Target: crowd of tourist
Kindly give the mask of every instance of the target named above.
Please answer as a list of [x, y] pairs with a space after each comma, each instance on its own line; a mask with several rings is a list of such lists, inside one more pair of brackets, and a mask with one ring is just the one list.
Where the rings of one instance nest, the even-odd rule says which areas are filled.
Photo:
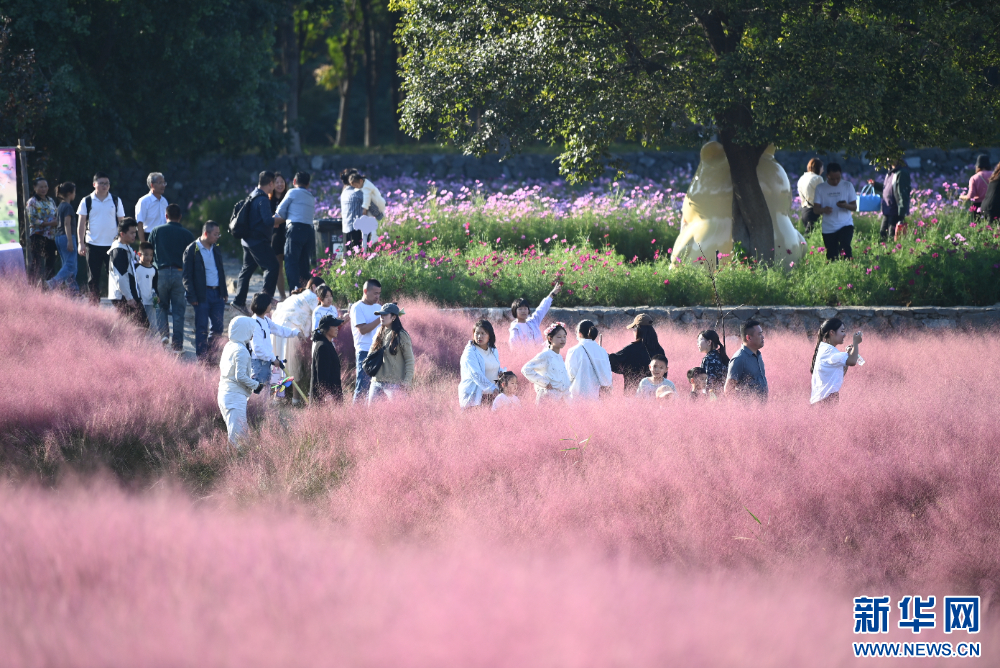
[[[396, 303], [381, 304], [381, 283], [372, 277], [362, 284], [360, 297], [341, 318], [331, 289], [312, 275], [314, 198], [309, 173], [297, 172], [289, 185], [281, 173], [260, 172], [256, 188], [237, 207], [228, 228], [240, 241], [243, 259], [231, 305], [241, 314], [231, 320], [220, 362], [219, 406], [234, 444], [247, 432], [246, 409], [251, 394], [264, 392], [278, 398], [298, 378], [309, 377], [308, 401], [344, 403], [345, 391], [356, 405], [395, 400], [411, 388], [414, 377], [413, 342], [402, 321], [405, 311]], [[206, 357], [213, 337], [221, 338], [228, 292], [217, 221], [204, 222], [199, 238], [182, 225], [181, 207], [166, 202], [164, 175], [152, 172], [147, 179], [148, 192], [135, 205], [135, 217], [126, 217], [121, 199], [112, 194], [109, 176], [98, 171], [93, 180], [94, 191], [75, 204], [76, 188], [71, 182], [58, 186], [59, 203], [50, 197], [45, 179], [34, 182], [35, 195], [28, 203], [33, 273], [53, 289], [80, 290], [75, 282], [77, 257], [86, 258], [90, 299], [97, 301], [102, 276], [108, 276], [108, 297], [119, 311], [177, 350], [182, 349], [187, 305], [194, 309], [196, 355]], [[560, 322], [542, 325], [561, 286], [557, 285], [535, 308], [523, 298], [513, 302], [506, 346], [538, 351], [517, 373], [504, 367], [493, 322], [477, 320], [459, 361], [458, 405], [462, 409], [508, 410], [519, 406], [518, 385], [521, 377], [534, 388], [536, 403], [599, 402], [610, 394], [617, 374], [626, 395], [658, 401], [714, 401], [735, 396], [767, 401], [768, 385], [763, 356], [764, 334], [760, 323], [749, 319], [740, 325], [740, 348], [731, 356], [716, 330], [700, 331], [696, 343], [702, 362], [684, 373], [688, 386], [682, 393], [670, 378], [669, 362], [649, 314], [638, 314], [627, 327], [635, 338], [618, 352], [606, 351], [596, 323], [584, 319], [573, 328], [575, 343], [570, 347], [570, 327]], [[829, 259], [850, 258], [856, 193], [837, 165], [813, 160], [798, 183], [806, 232], [820, 221]], [[860, 331], [843, 351], [847, 328], [838, 319], [829, 319], [820, 328], [813, 357], [811, 404], [837, 402], [847, 368], [865, 363], [859, 354]], [[343, 230], [346, 244], [364, 247], [384, 213], [385, 200], [371, 181], [354, 168], [341, 173]], [[882, 186], [883, 239], [897, 231], [909, 210], [909, 175], [902, 161], [888, 174]], [[995, 206], [998, 171], [981, 158], [964, 197], [975, 211], [988, 216]], [[343, 325], [351, 327], [355, 358], [344, 365], [336, 343]], [[251, 276], [260, 267], [264, 286], [247, 304]], [[344, 388], [344, 370], [354, 367], [353, 387]], [[55, 257], [63, 258], [61, 270], [55, 272]]]

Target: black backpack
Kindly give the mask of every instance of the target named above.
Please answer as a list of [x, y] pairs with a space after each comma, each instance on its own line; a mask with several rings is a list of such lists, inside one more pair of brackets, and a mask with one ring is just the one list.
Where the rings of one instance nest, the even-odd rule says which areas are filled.
[[259, 191], [255, 191], [255, 193], [240, 201], [235, 204], [229, 225], [229, 230], [233, 237], [240, 240], [248, 238], [250, 234], [250, 225], [249, 216], [251, 204], [256, 197], [265, 195]]
[[[85, 199], [86, 208], [88, 219], [88, 228], [89, 226], [89, 220], [91, 215], [92, 203], [92, 195], [88, 195]], [[117, 224], [117, 208], [120, 201], [109, 191], [108, 195], [109, 195], [115, 208], [115, 219]]]

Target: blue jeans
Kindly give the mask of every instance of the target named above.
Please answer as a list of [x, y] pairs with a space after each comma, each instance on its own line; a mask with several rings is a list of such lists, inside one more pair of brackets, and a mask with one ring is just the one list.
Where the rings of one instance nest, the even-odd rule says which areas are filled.
[[200, 358], [208, 352], [209, 322], [211, 320], [211, 332], [214, 337], [223, 334], [223, 318], [225, 306], [225, 301], [220, 297], [218, 288], [207, 287], [206, 292], [206, 300], [200, 302], [194, 307], [195, 313], [195, 343], [196, 353]]
[[284, 251], [284, 260], [288, 289], [292, 290], [305, 285], [308, 281], [311, 270], [310, 258], [312, 257], [315, 245], [315, 234], [312, 226], [301, 223], [290, 223], [287, 230]]
[[369, 391], [371, 380], [369, 376], [363, 371], [362, 365], [367, 356], [369, 351], [357, 351], [356, 356], [356, 384], [353, 398], [353, 402], [357, 403], [359, 399], [367, 396]]
[[58, 273], [51, 279], [50, 284], [53, 286], [64, 283], [75, 285], [78, 265], [78, 258], [76, 236], [74, 235], [72, 239], [73, 251], [67, 251], [67, 245], [68, 237], [64, 234], [55, 236], [55, 243], [58, 254], [62, 261], [62, 266]]
[[168, 319], [168, 314], [172, 316], [173, 324], [172, 346], [176, 349], [181, 349], [183, 345], [185, 315], [187, 306], [182, 278], [182, 270], [172, 267], [165, 267], [157, 271], [157, 294], [159, 298], [159, 303], [156, 324], [161, 337], [169, 336]]
[[271, 371], [271, 362], [267, 360], [262, 360], [254, 358], [251, 361], [251, 376], [255, 380], [268, 386], [270, 385]]
[[404, 391], [404, 385], [397, 383], [386, 383], [380, 382], [376, 379], [373, 379], [370, 386], [370, 390], [368, 396], [368, 406], [381, 400], [392, 400]]

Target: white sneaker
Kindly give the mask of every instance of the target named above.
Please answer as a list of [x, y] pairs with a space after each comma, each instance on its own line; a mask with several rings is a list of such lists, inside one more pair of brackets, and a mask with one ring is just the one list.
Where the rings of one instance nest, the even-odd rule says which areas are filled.
[[165, 345], [169, 344], [170, 340], [168, 336], [163, 336], [161, 339], [161, 344]]

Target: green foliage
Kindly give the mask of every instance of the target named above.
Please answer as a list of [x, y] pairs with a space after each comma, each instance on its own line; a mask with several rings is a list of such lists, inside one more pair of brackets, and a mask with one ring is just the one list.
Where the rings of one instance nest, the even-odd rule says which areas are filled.
[[995, 139], [1000, 95], [987, 70], [1000, 64], [997, 45], [980, 27], [1000, 24], [1000, 7], [984, 0], [946, 4], [933, 1], [803, 3], [751, 0], [664, 2], [646, 0], [569, 3], [562, 0], [395, 0], [392, 6], [404, 14], [397, 38], [405, 48], [401, 63], [404, 78], [403, 127], [415, 136], [430, 130], [474, 153], [517, 151], [534, 141], [563, 145], [561, 165], [567, 174], [588, 177], [601, 173], [611, 142], [623, 138], [655, 146], [681, 138], [697, 140], [717, 129], [729, 155], [732, 146], [761, 147], [769, 144], [867, 152], [874, 157], [896, 157], [907, 142], [928, 145]]
[[89, 183], [89, 176], [98, 169], [109, 169], [132, 157], [157, 162], [169, 157], [275, 147], [279, 139], [276, 128], [279, 99], [270, 72], [272, 65], [272, 4], [266, 0], [219, 0], [210, 3], [176, 0], [169, 3], [96, 0], [37, 2], [26, 0], [9, 0], [2, 10], [11, 20], [14, 48], [35, 50], [39, 75], [52, 93], [45, 120], [37, 126], [34, 140], [40, 151], [35, 164], [66, 178]]
[[[555, 302], [563, 306], [590, 305], [704, 305], [714, 303], [711, 281], [703, 263], [671, 266], [665, 256], [650, 262], [636, 262], [607, 246], [554, 243], [543, 249], [535, 246], [524, 249], [481, 241], [469, 241], [456, 250], [442, 240], [453, 236], [442, 230], [450, 225], [462, 233], [458, 220], [435, 223], [436, 241], [391, 240], [367, 258], [356, 257], [325, 264], [324, 277], [336, 293], [353, 299], [365, 277], [377, 277], [383, 284], [384, 301], [420, 296], [451, 306], [508, 306], [517, 296], [539, 301], [558, 280], [566, 286]], [[911, 232], [900, 244], [880, 244], [875, 216], [856, 216], [855, 261], [827, 262], [819, 229], [809, 236], [810, 254], [789, 269], [768, 269], [745, 259], [723, 263], [714, 274], [721, 299], [727, 304], [776, 305], [988, 305], [1000, 302], [1000, 229], [980, 223], [972, 227], [968, 215], [958, 210], [935, 219], [913, 221]]]

